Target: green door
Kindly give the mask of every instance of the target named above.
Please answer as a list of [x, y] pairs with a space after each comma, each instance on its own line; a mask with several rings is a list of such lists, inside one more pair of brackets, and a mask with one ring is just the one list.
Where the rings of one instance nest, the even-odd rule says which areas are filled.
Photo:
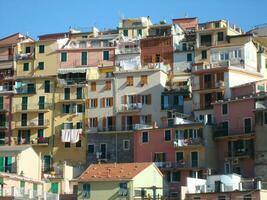
[[28, 101], [28, 97], [27, 96], [23, 96], [25, 97], [22, 97], [22, 110], [27, 110]]
[[51, 185], [51, 192], [54, 193], [58, 193], [58, 182], [52, 182]]
[[70, 98], [70, 88], [65, 88], [64, 91], [64, 100], [69, 100]]
[[191, 152], [191, 167], [198, 167], [198, 152]]
[[0, 96], [0, 110], [3, 110], [4, 107], [3, 102], [4, 101], [3, 96]]
[[39, 109], [44, 109], [45, 107], [45, 96], [39, 96]]
[[5, 161], [5, 157], [0, 157], [0, 172], [4, 172], [5, 171], [4, 168]]
[[47, 172], [45, 173], [50, 172], [51, 158], [49, 155], [44, 155], [43, 160], [43, 172]]
[[13, 172], [12, 169], [12, 157], [7, 157], [7, 168], [8, 172], [12, 173]]

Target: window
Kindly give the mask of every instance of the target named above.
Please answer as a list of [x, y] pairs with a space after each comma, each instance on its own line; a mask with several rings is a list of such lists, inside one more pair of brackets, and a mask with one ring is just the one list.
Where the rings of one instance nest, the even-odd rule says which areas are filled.
[[91, 91], [96, 91], [96, 82], [91, 82]]
[[183, 163], [184, 155], [183, 157], [183, 152], [176, 152], [176, 162], [182, 164]]
[[23, 63], [23, 71], [29, 71], [29, 63]]
[[133, 86], [133, 76], [127, 76], [127, 86]]
[[83, 185], [83, 189], [82, 194], [83, 198], [89, 198], [90, 196], [91, 187], [89, 183], [84, 183]]
[[106, 102], [106, 107], [112, 107], [113, 105], [113, 97], [109, 97], [111, 98], [106, 98], [105, 104]]
[[222, 126], [221, 124], [222, 128], [223, 134], [222, 136], [228, 136], [228, 121], [222, 122]]
[[245, 118], [244, 121], [244, 125], [245, 133], [251, 133], [252, 131], [252, 123], [251, 118]]
[[81, 87], [78, 87], [76, 90], [76, 98], [79, 99], [83, 99], [83, 91]]
[[105, 90], [111, 90], [111, 81], [105, 81]]
[[142, 29], [138, 29], [137, 32], [138, 35], [142, 36]]
[[267, 112], [264, 112], [264, 124], [267, 124]]
[[154, 162], [165, 162], [166, 160], [166, 153], [161, 152], [159, 153], [154, 153], [153, 163]]
[[77, 104], [77, 113], [83, 113], [85, 110], [85, 108], [83, 104]]
[[63, 113], [67, 113], [65, 114], [70, 113], [71, 113], [71, 107], [72, 106], [68, 105], [63, 104]]
[[94, 144], [89, 144], [88, 147], [88, 153], [89, 153], [93, 154], [95, 151], [95, 149]]
[[167, 109], [169, 106], [169, 96], [167, 95], [162, 95], [161, 98], [161, 109]]
[[31, 53], [31, 47], [29, 46], [25, 48], [25, 53]]
[[61, 52], [61, 62], [66, 62], [67, 60], [67, 52]]
[[21, 116], [21, 126], [27, 126], [27, 114], [26, 113], [22, 113]]
[[191, 152], [191, 167], [198, 167], [198, 152]]
[[156, 54], [156, 61], [157, 63], [161, 62], [161, 55], [160, 54]]
[[44, 93], [49, 93], [50, 91], [50, 80], [45, 80], [44, 83]]
[[148, 139], [149, 135], [148, 137], [148, 132], [142, 132], [142, 143], [148, 143]]
[[90, 99], [90, 108], [97, 108], [98, 104], [98, 99]]
[[70, 142], [65, 142], [64, 145], [65, 148], [70, 148], [71, 146]]
[[70, 98], [70, 88], [64, 88], [64, 100], [69, 100]]
[[44, 117], [44, 113], [38, 113], [38, 124], [39, 126], [43, 126], [45, 122]]
[[44, 136], [44, 129], [38, 129], [38, 138], [43, 138]]
[[28, 97], [27, 96], [23, 96], [22, 99], [22, 105], [21, 103], [22, 107], [22, 110], [27, 110], [28, 106]]
[[171, 141], [171, 130], [165, 130], [165, 136], [164, 134], [165, 141]]
[[109, 51], [103, 51], [103, 60], [109, 60]]
[[142, 75], [141, 77], [141, 81], [140, 82], [141, 86], [149, 84], [148, 83], [148, 79], [147, 75]]
[[120, 187], [119, 196], [127, 196], [128, 194], [128, 192], [127, 183], [119, 183], [119, 189]]
[[192, 55], [193, 54], [189, 53], [187, 55], [187, 62], [192, 62]]
[[123, 149], [125, 150], [129, 150], [130, 148], [130, 140], [123, 140]]
[[224, 52], [220, 53], [220, 59], [221, 61], [228, 60], [229, 60], [229, 53], [227, 52]]
[[39, 45], [39, 53], [44, 53], [45, 51], [45, 46], [43, 45]]
[[98, 125], [98, 121], [96, 117], [94, 118], [89, 118], [89, 127], [92, 128], [96, 128]]
[[171, 175], [171, 182], [179, 182], [181, 177], [180, 171], [174, 171], [176, 172], [172, 172]]
[[194, 199], [192, 200], [201, 200], [201, 198], [199, 197], [194, 197]]
[[87, 52], [81, 52], [81, 65], [87, 65]]
[[222, 104], [222, 115], [227, 115], [228, 113], [228, 104]]
[[38, 102], [39, 108], [40, 110], [45, 108], [45, 96], [39, 96], [39, 101]]
[[76, 144], [76, 148], [80, 148], [82, 145], [81, 140], [79, 140]]
[[184, 43], [182, 45], [182, 50], [185, 51], [187, 50], [187, 45], [188, 44]]
[[100, 158], [102, 159], [106, 159], [107, 157], [107, 144], [103, 143], [101, 144], [100, 145], [100, 150], [101, 154]]
[[46, 173], [50, 171], [51, 163], [51, 156], [49, 155], [44, 155], [42, 162], [42, 171]]
[[124, 29], [123, 31], [123, 35], [126, 37], [128, 37], [128, 29]]
[[40, 70], [44, 70], [44, 62], [39, 62], [38, 65], [38, 69]]
[[224, 39], [224, 32], [218, 32], [217, 35], [217, 40], [219, 41], [223, 41]]
[[241, 50], [235, 50], [234, 53], [234, 58], [241, 58]]
[[208, 51], [205, 50], [201, 51], [202, 59], [207, 59], [207, 52]]

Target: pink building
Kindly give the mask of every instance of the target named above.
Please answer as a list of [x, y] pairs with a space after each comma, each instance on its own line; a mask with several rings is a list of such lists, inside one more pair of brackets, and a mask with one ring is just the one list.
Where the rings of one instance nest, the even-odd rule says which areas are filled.
[[[186, 177], [204, 177], [207, 171], [207, 168], [210, 164], [206, 157], [211, 157], [205, 150], [205, 146], [210, 144], [204, 144], [204, 135], [203, 126], [201, 123], [191, 122], [192, 123], [175, 125], [170, 128], [158, 128], [136, 131], [134, 134], [134, 162], [155, 162], [164, 175], [166, 182], [167, 189], [164, 195], [177, 196], [179, 191], [180, 186], [186, 185]], [[208, 134], [208, 131], [204, 132]]]
[[224, 100], [216, 101], [214, 104], [214, 114], [217, 125], [214, 130], [215, 141], [217, 141], [219, 170], [220, 172], [229, 173], [233, 172], [240, 174], [245, 177], [254, 177], [255, 137], [256, 137], [255, 130], [255, 96], [260, 93], [264, 92], [267, 85], [267, 80], [252, 82], [231, 88], [231, 92], [232, 98]]

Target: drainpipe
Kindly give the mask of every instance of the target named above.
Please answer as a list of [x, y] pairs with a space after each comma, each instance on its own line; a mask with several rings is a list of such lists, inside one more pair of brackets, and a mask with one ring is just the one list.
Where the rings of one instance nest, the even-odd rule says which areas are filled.
[[12, 127], [12, 99], [13, 95], [11, 94], [7, 95], [9, 96], [9, 105], [8, 120], [8, 144], [10, 147], [11, 143], [11, 141], [12, 129], [11, 131]]
[[54, 128], [55, 120], [55, 95], [56, 85], [56, 81], [52, 82], [54, 83], [53, 86], [52, 102], [52, 108], [51, 106], [52, 111], [51, 124], [52, 140], [52, 153], [51, 151], [52, 161], [53, 159], [53, 152], [55, 144], [55, 126]]

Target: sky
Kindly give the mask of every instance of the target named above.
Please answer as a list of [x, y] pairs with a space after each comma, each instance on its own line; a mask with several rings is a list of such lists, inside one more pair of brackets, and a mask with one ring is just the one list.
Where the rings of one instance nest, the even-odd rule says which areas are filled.
[[267, 0], [95, 0], [27, 0], [0, 0], [0, 38], [19, 32], [23, 34], [27, 34], [36, 39], [38, 35], [50, 33], [63, 32], [68, 31], [69, 27], [74, 27], [89, 31], [93, 26], [97, 27], [101, 30], [113, 28], [117, 28], [120, 19], [127, 18], [145, 16], [150, 16], [153, 23], [157, 23], [163, 19], [170, 23], [172, 18], [194, 17], [198, 17], [199, 22], [203, 22], [221, 19], [226, 19], [247, 31], [256, 25], [267, 23]]

